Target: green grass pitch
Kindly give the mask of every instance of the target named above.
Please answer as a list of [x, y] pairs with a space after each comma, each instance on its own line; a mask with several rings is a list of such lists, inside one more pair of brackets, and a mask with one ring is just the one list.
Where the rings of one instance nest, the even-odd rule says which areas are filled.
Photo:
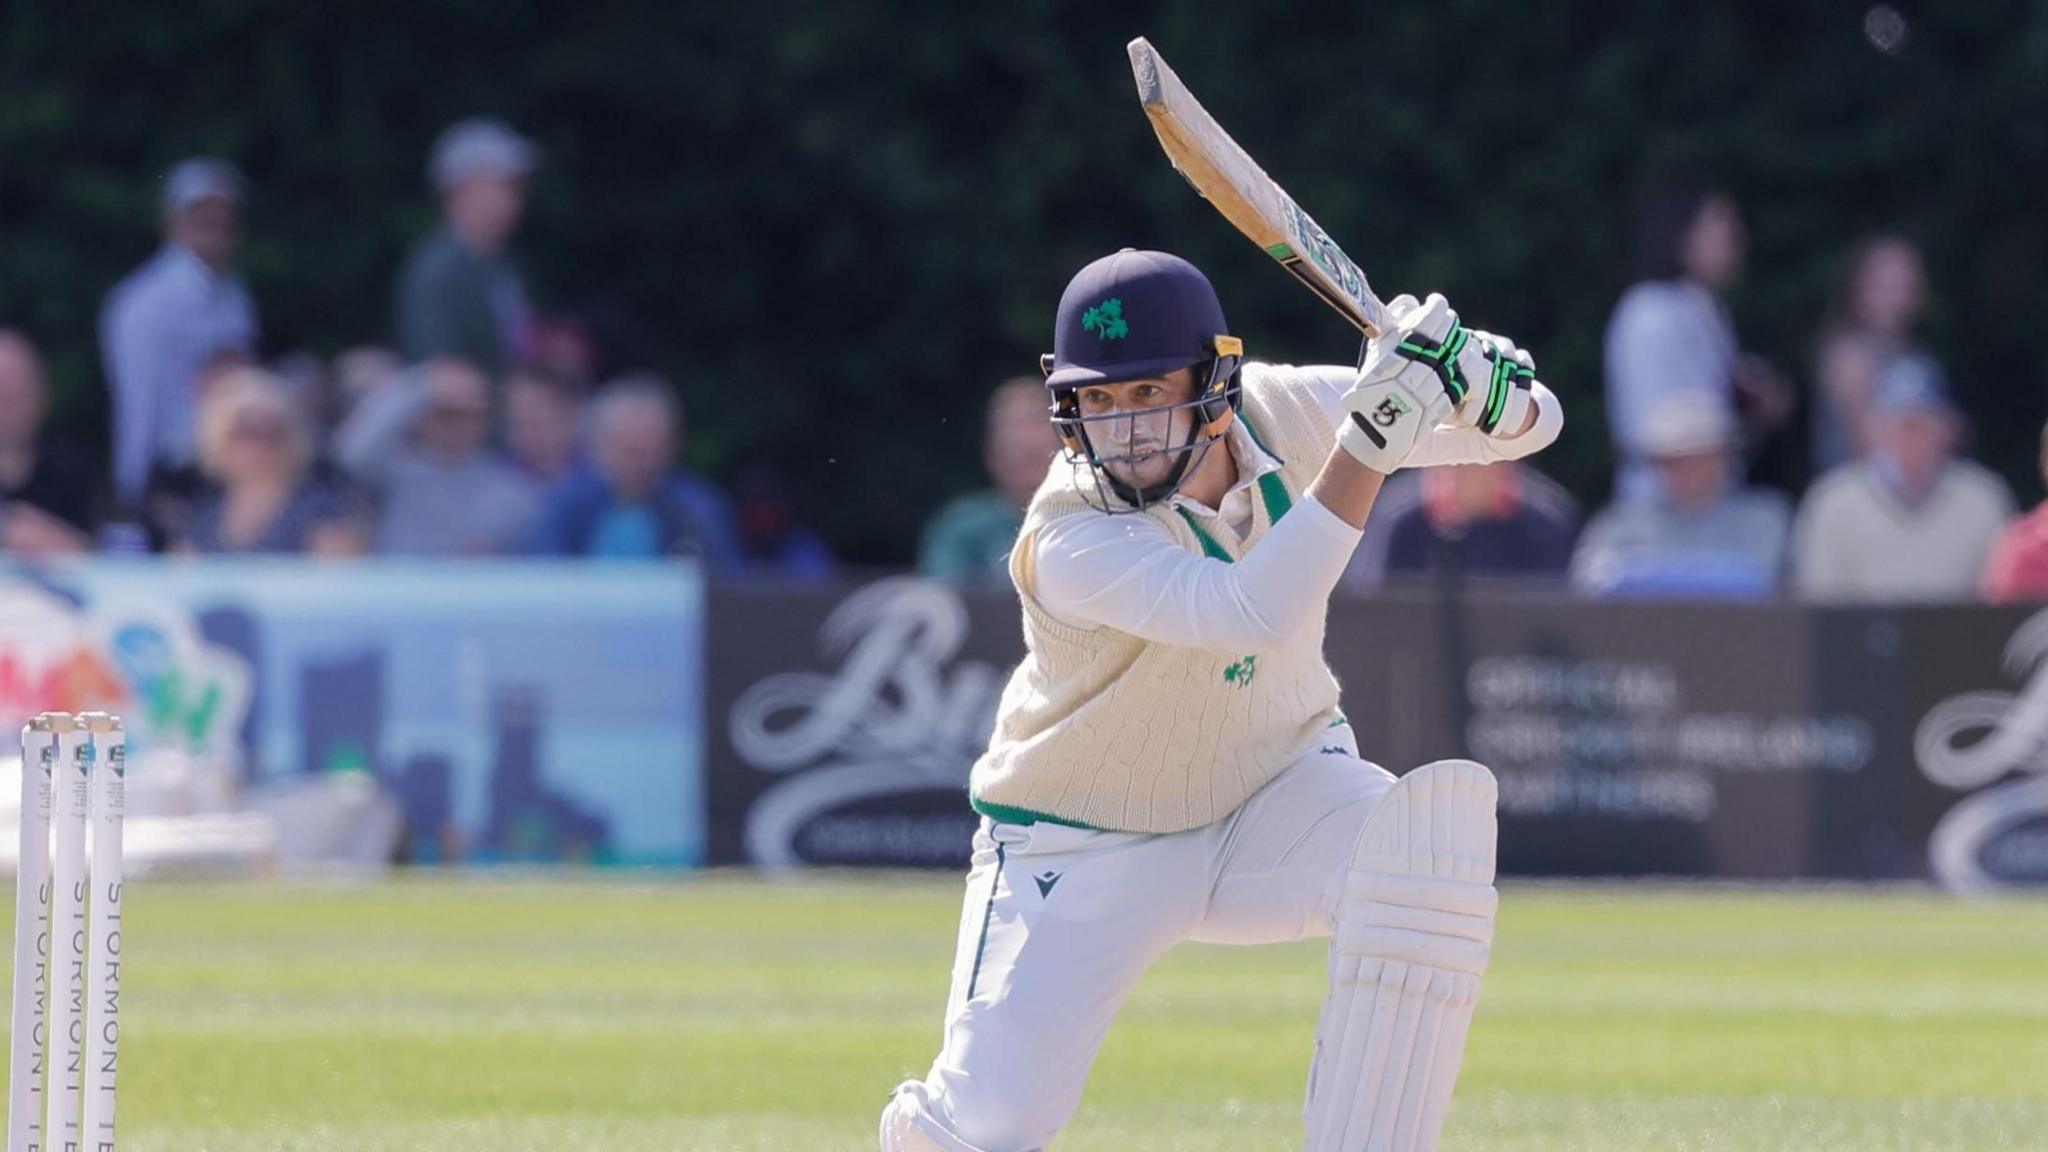
[[[876, 1111], [897, 1078], [922, 1071], [936, 1045], [960, 894], [957, 877], [811, 877], [785, 882], [718, 876], [679, 880], [418, 878], [361, 886], [135, 884], [129, 891], [119, 1127], [131, 1152], [594, 1149], [871, 1150]], [[1531, 887], [1506, 885], [1497, 947], [1444, 1147], [1492, 1152], [1688, 1149], [1851, 1152], [2048, 1148], [2048, 902], [1967, 903], [1901, 892]], [[1061, 1150], [1294, 1149], [1312, 1026], [1322, 988], [1322, 947], [1315, 944], [1257, 949], [1182, 946], [1141, 984], [1112, 1034]]]

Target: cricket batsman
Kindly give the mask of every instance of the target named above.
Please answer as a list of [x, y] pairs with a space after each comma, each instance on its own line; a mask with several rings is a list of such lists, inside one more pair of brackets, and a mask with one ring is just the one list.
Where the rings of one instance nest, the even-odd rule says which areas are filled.
[[1361, 369], [1247, 363], [1210, 282], [1190, 263], [1165, 253], [1125, 249], [1082, 268], [1062, 294], [1047, 372], [1051, 419], [1066, 449], [1031, 502], [1009, 565], [1022, 602], [1027, 654], [1005, 689], [990, 746], [971, 771], [970, 800], [980, 813], [939, 1052], [926, 1078], [900, 1084], [880, 1119], [882, 1152], [1028, 1152], [1051, 1143], [1077, 1108], [1091, 1064], [1120, 1005], [1151, 963], [1180, 940], [1250, 945], [1329, 936], [1329, 971], [1304, 1112], [1309, 1152], [1424, 1152], [1438, 1144], [1490, 949], [1495, 912], [1495, 784], [1487, 768], [1468, 760], [1437, 760], [1398, 778], [1362, 757], [1322, 653], [1327, 602], [1387, 475], [1400, 468], [1520, 459], [1555, 441], [1563, 420], [1557, 400], [1509, 340], [1466, 328], [1441, 296], [1392, 301], [1396, 326], [1367, 344]]

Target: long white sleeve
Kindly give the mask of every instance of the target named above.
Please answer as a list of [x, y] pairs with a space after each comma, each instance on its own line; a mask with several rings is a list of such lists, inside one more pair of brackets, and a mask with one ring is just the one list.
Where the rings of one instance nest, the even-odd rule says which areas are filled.
[[1361, 534], [1310, 497], [1304, 496], [1235, 564], [1190, 553], [1158, 524], [1145, 516], [1089, 513], [1064, 516], [1046, 525], [1033, 541], [1032, 587], [1026, 590], [1053, 618], [1076, 627], [1105, 626], [1158, 643], [1240, 654], [1275, 648], [1322, 611]]

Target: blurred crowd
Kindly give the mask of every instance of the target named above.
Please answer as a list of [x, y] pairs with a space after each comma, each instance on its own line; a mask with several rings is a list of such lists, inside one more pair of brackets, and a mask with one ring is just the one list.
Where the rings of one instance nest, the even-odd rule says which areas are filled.
[[[46, 431], [43, 360], [32, 333], [0, 328], [0, 550], [33, 557], [94, 551], [429, 556], [699, 557], [714, 575], [826, 581], [838, 567], [831, 548], [797, 518], [788, 485], [768, 460], [749, 463], [724, 488], [680, 465], [687, 422], [675, 389], [656, 375], [612, 372], [598, 343], [573, 320], [538, 314], [509, 250], [538, 158], [533, 144], [499, 121], [467, 120], [441, 134], [427, 169], [444, 211], [393, 276], [391, 344], [363, 344], [327, 361], [305, 354], [260, 361], [260, 308], [235, 273], [244, 182], [231, 163], [202, 157], [179, 164], [163, 180], [161, 248], [108, 292], [100, 320], [101, 360], [112, 404], [111, 463]], [[1745, 231], [1737, 202], [1706, 185], [1666, 191], [1641, 212], [1637, 278], [1614, 305], [1605, 334], [1604, 416], [1616, 460], [1612, 500], [1589, 515], [1536, 467], [1507, 463], [1402, 473], [1389, 482], [1344, 584], [1356, 592], [1415, 577], [1560, 581], [1594, 597], [1920, 601], [2048, 599], [2048, 509], [2019, 516], [2004, 482], [1969, 458], [1970, 432], [1937, 354], [1918, 333], [1928, 286], [1921, 252], [1903, 235], [1873, 235], [1847, 261], [1834, 309], [1816, 324], [1811, 363], [1784, 370], [1746, 353], [1722, 297], [1744, 273]], [[923, 528], [918, 566], [932, 577], [999, 586], [1024, 506], [1057, 449], [1036, 376], [1001, 382], [987, 401], [984, 460], [992, 486], [948, 501]], [[1802, 494], [1751, 482], [1758, 447], [1803, 421], [1811, 482]]]
[[[1399, 473], [1386, 484], [1343, 585], [1355, 593], [1418, 578], [1564, 582], [1590, 597], [1760, 600], [1785, 595], [1816, 602], [1940, 602], [2048, 599], [2048, 505], [2020, 518], [2005, 483], [1968, 457], [1969, 429], [1939, 360], [1917, 337], [1926, 294], [1925, 261], [1910, 239], [1873, 235], [1852, 252], [1833, 311], [1819, 323], [1804, 395], [1783, 371], [1744, 351], [1722, 297], [1743, 273], [1746, 240], [1738, 204], [1725, 192], [1703, 187], [1670, 189], [1647, 204], [1639, 224], [1637, 280], [1614, 305], [1605, 336], [1604, 414], [1616, 464], [1611, 501], [1587, 516], [1564, 488], [1527, 463], [1458, 466]], [[954, 502], [927, 529], [922, 566], [928, 574], [966, 580], [1003, 581], [1003, 556], [1052, 440], [1044, 428], [1042, 389], [1029, 379], [1004, 382], [990, 401], [986, 459], [997, 488]], [[1760, 445], [1791, 430], [1804, 409], [1812, 482], [1802, 495], [1749, 481]], [[2041, 468], [2048, 483], [2048, 429], [2043, 430]], [[1567, 421], [1598, 421], [1602, 413], [1573, 411]]]
[[1784, 373], [1744, 352], [1721, 297], [1744, 271], [1745, 239], [1739, 208], [1729, 195], [1706, 188], [1668, 192], [1645, 211], [1639, 241], [1639, 278], [1613, 309], [1606, 333], [1606, 408], [1618, 468], [1614, 501], [1591, 517], [1574, 548], [1568, 575], [1576, 587], [1594, 595], [1763, 598], [1782, 590], [1819, 602], [1952, 601], [2025, 595], [2025, 577], [1999, 571], [1991, 559], [2014, 516], [2013, 498], [2001, 480], [1965, 456], [1968, 429], [1940, 363], [1917, 337], [1927, 290], [1924, 261], [1912, 242], [1896, 234], [1870, 237], [1852, 252], [1833, 311], [1818, 327], [1805, 403], [1812, 483], [1796, 504], [1789, 492], [1750, 483], [1749, 451], [1785, 426], [1801, 402]]
[[235, 272], [245, 184], [234, 165], [207, 157], [171, 169], [162, 186], [163, 245], [107, 293], [100, 319], [100, 356], [112, 406], [111, 465], [45, 429], [47, 394], [42, 355], [31, 333], [0, 328], [0, 550], [33, 558], [86, 552], [450, 556], [543, 555], [611, 558], [698, 557], [712, 572], [823, 580], [836, 568], [832, 552], [793, 516], [787, 487], [768, 469], [740, 475], [730, 493], [680, 465], [686, 422], [675, 388], [652, 374], [607, 375], [598, 343], [572, 321], [536, 314], [509, 247], [524, 210], [526, 183], [538, 160], [533, 144], [497, 121], [469, 120], [450, 127], [434, 146], [428, 172], [443, 209], [440, 225], [416, 244], [394, 276], [391, 345], [363, 344], [327, 361], [302, 352], [265, 365], [260, 359], [260, 309]]

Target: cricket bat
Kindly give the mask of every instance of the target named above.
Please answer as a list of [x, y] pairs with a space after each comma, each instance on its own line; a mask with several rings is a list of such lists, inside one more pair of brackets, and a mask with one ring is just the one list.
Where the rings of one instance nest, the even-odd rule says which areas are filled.
[[1369, 336], [1377, 336], [1391, 324], [1384, 305], [1372, 291], [1363, 272], [1210, 116], [1145, 38], [1131, 40], [1128, 50], [1141, 102], [1162, 146], [1173, 164], [1201, 195], [1294, 276]]

